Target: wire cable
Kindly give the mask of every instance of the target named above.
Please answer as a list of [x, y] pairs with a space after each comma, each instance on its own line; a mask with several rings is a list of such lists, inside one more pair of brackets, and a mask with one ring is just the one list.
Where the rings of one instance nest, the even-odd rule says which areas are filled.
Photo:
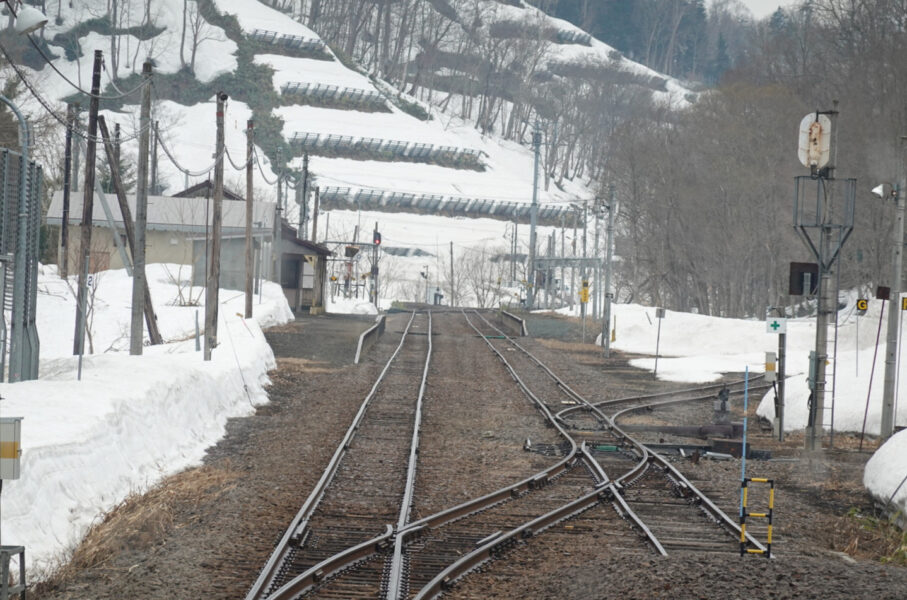
[[257, 165], [260, 173], [262, 177], [266, 184], [271, 185], [276, 185], [277, 181], [270, 181], [265, 174], [264, 170], [260, 161], [258, 153], [257, 148], [254, 148], [253, 151], [254, 158]]
[[178, 170], [186, 175], [194, 177], [199, 177], [207, 174], [211, 172], [223, 158], [225, 152], [222, 151], [219, 156], [216, 157], [214, 162], [209, 168], [196, 171], [192, 171], [184, 167], [176, 160], [164, 141], [163, 137], [159, 137], [158, 141], [165, 153], [172, 163]]
[[[64, 127], [69, 127], [67, 119], [59, 114], [52, 108], [50, 104], [37, 90], [11, 58], [2, 43], [0, 43], [0, 51], [6, 59], [17, 75], [32, 95], [53, 118]], [[105, 141], [101, 137], [89, 135], [87, 131], [73, 124], [73, 134], [87, 141], [92, 141], [96, 143], [102, 143]], [[137, 131], [130, 136], [120, 140], [121, 143], [132, 141], [138, 138], [144, 131], [144, 129]]]
[[245, 163], [241, 165], [237, 165], [232, 158], [228, 149], [225, 144], [225, 152], [228, 160], [233, 168], [238, 171], [242, 171], [248, 168], [252, 163], [252, 158], [247, 159]]

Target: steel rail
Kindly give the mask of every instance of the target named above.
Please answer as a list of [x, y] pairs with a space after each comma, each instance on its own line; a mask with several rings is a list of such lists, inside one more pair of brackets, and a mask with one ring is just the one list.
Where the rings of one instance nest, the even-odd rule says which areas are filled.
[[[625, 412], [646, 408], [646, 405], [626, 408], [612, 416], [605, 417], [609, 423], [611, 432], [616, 434], [625, 439], [644, 452], [644, 462], [655, 462], [671, 472], [673, 476], [695, 495], [700, 500], [701, 504], [714, 518], [727, 527], [739, 538], [740, 534], [739, 524], [732, 519], [693, 484], [664, 457], [637, 440], [622, 430], [616, 423], [616, 418]], [[537, 363], [567, 391], [579, 401], [593, 408], [596, 413], [603, 414], [597, 407], [603, 403], [592, 405], [563, 382], [545, 365], [511, 338], [508, 338], [511, 344], [529, 356]], [[640, 471], [639, 465], [616, 480], [618, 484], [637, 475]], [[745, 538], [758, 549], [765, 551], [763, 544], [747, 533]], [[666, 400], [651, 405], [660, 405], [693, 401], [687, 398], [678, 400]], [[722, 388], [724, 384], [714, 384], [704, 389]], [[747, 380], [742, 380], [732, 383], [736, 385], [755, 379], [751, 378]], [[684, 391], [696, 391], [694, 389]]]
[[396, 527], [397, 534], [394, 541], [394, 551], [390, 571], [388, 575], [388, 591], [386, 596], [387, 600], [398, 600], [403, 592], [404, 588], [404, 558], [403, 553], [407, 535], [403, 531], [407, 524], [411, 513], [415, 482], [423, 399], [429, 370], [432, 352], [432, 326], [431, 311], [428, 311], [428, 350], [417, 400], [415, 415], [415, 421], [410, 449], [405, 490]]
[[487, 340], [469, 319], [465, 312], [460, 310], [469, 325], [480, 335], [492, 351], [503, 363], [511, 376], [517, 383], [521, 390], [544, 416], [546, 420], [554, 426], [562, 437], [572, 445], [566, 457], [546, 469], [513, 484], [423, 518], [408, 525], [405, 530], [426, 527], [432, 528], [440, 526], [469, 514], [479, 511], [519, 495], [555, 478], [575, 464], [578, 447], [572, 437], [558, 424], [545, 404], [531, 392], [498, 350]]
[[[388, 532], [328, 558], [299, 575], [266, 598], [270, 600], [280, 600], [294, 598], [309, 591], [313, 586], [375, 553], [385, 550], [391, 539], [398, 540], [405, 546], [406, 540], [419, 536], [426, 528], [439, 527], [469, 514], [476, 513], [540, 487], [555, 478], [575, 464], [577, 459], [575, 443], [572, 451], [562, 460], [545, 470], [489, 494], [463, 503], [397, 529], [395, 534], [390, 524]], [[547, 407], [523, 385], [523, 390], [531, 400], [566, 440], [572, 441], [571, 437], [557, 424]], [[518, 383], [522, 383], [513, 370], [509, 369], [510, 374]], [[486, 340], [487, 344], [497, 353], [496, 349]], [[470, 322], [470, 326], [478, 333], [477, 329]]]
[[[672, 398], [682, 394], [695, 393], [701, 393], [709, 390], [720, 389], [725, 386], [731, 387], [745, 383], [747, 380], [743, 379], [725, 383], [713, 384], [697, 388], [689, 388], [672, 392], [659, 392], [659, 393], [599, 401], [591, 404], [599, 408], [627, 402], [649, 400], [653, 400], [661, 398]], [[573, 412], [585, 408], [583, 405], [577, 405], [564, 408], [556, 414], [560, 418], [567, 413]], [[676, 400], [679, 402], [702, 400], [716, 397], [712, 395], [688, 399]], [[772, 386], [754, 386], [751, 389], [761, 390]], [[743, 390], [729, 390], [731, 394], [740, 394]], [[762, 376], [753, 376], [748, 381], [753, 381], [758, 379]]]
[[623, 497], [620, 486], [617, 482], [611, 481], [604, 470], [588, 449], [584, 441], [581, 447], [581, 451], [587, 463], [594, 468], [597, 474], [603, 478], [600, 488], [609, 490], [613, 501], [619, 504], [623, 512], [644, 534], [662, 556], [667, 556], [667, 552], [654, 534], [636, 513], [631, 508]]
[[[626, 440], [642, 454], [643, 459], [627, 472], [607, 486], [613, 498], [618, 499], [621, 506], [652, 542], [660, 553], [667, 554], [663, 547], [651, 531], [635, 514], [623, 498], [619, 490], [622, 482], [639, 474], [647, 468], [650, 461], [655, 462], [665, 468], [700, 500], [710, 513], [723, 524], [731, 526], [738, 536], [740, 531], [738, 526], [719, 508], [684, 476], [661, 456], [619, 428], [614, 422], [613, 418], [603, 415], [599, 409], [584, 399], [552, 372], [546, 365], [511, 338], [489, 323], [491, 327], [504, 336], [514, 346], [532, 359], [570, 395], [583, 404], [590, 411], [604, 416], [612, 433]], [[424, 587], [415, 598], [419, 600], [426, 598], [432, 598], [448, 587], [455, 580], [487, 560], [493, 558], [493, 551], [500, 548], [521, 531], [531, 525], [527, 524], [504, 535], [498, 536], [493, 540], [462, 557], [456, 562], [449, 566]], [[571, 514], [565, 508], [578, 506], [591, 499], [588, 495], [532, 522], [556, 518], [556, 515]], [[519, 383], [525, 385], [516, 375], [501, 353], [490, 344], [486, 338], [487, 343], [505, 364]], [[747, 534], [747, 539], [758, 548], [762, 549], [762, 544]], [[597, 463], [587, 451], [582, 454]], [[558, 424], [558, 429], [564, 431]]]
[[349, 447], [350, 443], [359, 427], [367, 409], [378, 388], [403, 346], [416, 314], [414, 310], [411, 315], [398, 345], [381, 372], [360, 407], [354, 419], [340, 443], [318, 482], [294, 518], [246, 596], [246, 600], [259, 600], [266, 597], [265, 593], [277, 575], [277, 570], [286, 557], [291, 542], [301, 539], [309, 520], [323, 497]]

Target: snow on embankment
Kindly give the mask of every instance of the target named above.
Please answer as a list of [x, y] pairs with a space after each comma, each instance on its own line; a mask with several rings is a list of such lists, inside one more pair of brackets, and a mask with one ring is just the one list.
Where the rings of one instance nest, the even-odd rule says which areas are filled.
[[[76, 380], [77, 359], [70, 356], [75, 305], [65, 283], [49, 270], [40, 278], [38, 312], [42, 346], [41, 379], [0, 386], [2, 416], [22, 416], [22, 478], [4, 482], [2, 542], [27, 546], [30, 570], [39, 572], [76, 544], [94, 521], [132, 492], [146, 490], [166, 476], [201, 461], [206, 449], [224, 436], [227, 419], [252, 414], [255, 405], [266, 402], [267, 371], [276, 365], [260, 326], [288, 321], [293, 317], [278, 286], [266, 283], [261, 304], [256, 300], [253, 319], [242, 320], [243, 294], [232, 290], [222, 290], [217, 347], [210, 362], [205, 363], [192, 338], [197, 307], [173, 306], [179, 290], [167, 273], [175, 273], [179, 265], [150, 265], [148, 276], [162, 333], [171, 342], [145, 349], [144, 357], [126, 355], [130, 281], [122, 270], [100, 273], [95, 299], [96, 325], [92, 327], [96, 354], [85, 357], [81, 381]], [[200, 288], [189, 290], [182, 286], [183, 293], [198, 297]]]
[[886, 505], [891, 501], [890, 513], [900, 512], [902, 520], [907, 512], [907, 429], [891, 437], [868, 461], [864, 473], [864, 485], [877, 500]]

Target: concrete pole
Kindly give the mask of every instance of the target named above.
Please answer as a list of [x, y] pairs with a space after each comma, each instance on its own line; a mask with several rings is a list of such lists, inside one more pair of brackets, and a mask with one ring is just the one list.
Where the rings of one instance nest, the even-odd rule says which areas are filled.
[[216, 161], [214, 171], [215, 178], [212, 217], [212, 234], [210, 264], [206, 290], [205, 317], [205, 331], [204, 360], [210, 361], [213, 348], [217, 346], [217, 329], [219, 294], [220, 251], [221, 243], [223, 190], [224, 167], [223, 163], [224, 147], [224, 114], [227, 95], [222, 92], [217, 92], [216, 121], [216, 147], [215, 151]]
[[778, 399], [778, 405], [776, 408], [776, 417], [778, 421], [778, 437], [779, 441], [784, 441], [784, 419], [785, 397], [786, 361], [786, 334], [779, 334], [777, 387]]
[[901, 137], [901, 173], [894, 196], [896, 204], [896, 216], [893, 245], [893, 268], [890, 297], [892, 305], [889, 314], [887, 330], [885, 372], [880, 436], [883, 440], [889, 438], [894, 432], [896, 424], [895, 403], [894, 405], [897, 368], [897, 342], [901, 309], [901, 301], [905, 224], [905, 203], [907, 203], [907, 178], [905, 174], [904, 153], [905, 139]]
[[72, 138], [75, 115], [75, 108], [74, 104], [67, 104], [67, 125], [64, 154], [63, 210], [61, 228], [60, 246], [61, 250], [60, 261], [60, 276], [65, 280], [68, 276], [69, 254], [68, 233], [69, 229], [70, 199], [72, 180], [72, 151], [73, 147]]
[[252, 317], [253, 309], [253, 250], [252, 227], [254, 186], [253, 185], [253, 162], [254, 122], [250, 118], [247, 122], [247, 153], [246, 176], [246, 203], [245, 226], [245, 301], [244, 314], [247, 319]]
[[603, 353], [605, 358], [610, 358], [610, 338], [611, 308], [613, 296], [611, 284], [612, 268], [612, 262], [614, 242], [615, 194], [615, 189], [613, 185], [609, 185], [609, 196], [607, 234], [607, 242], [605, 270], [603, 320], [602, 327]]
[[597, 199], [594, 207], [595, 217], [594, 244], [594, 249], [593, 253], [595, 266], [594, 271], [593, 300], [592, 315], [593, 319], [599, 318], [599, 300], [601, 284], [600, 271], [599, 239], [601, 211], [602, 204], [600, 199]]
[[[85, 173], [79, 254], [80, 270], [78, 281], [77, 306], [87, 307], [87, 282], [90, 259], [92, 225], [93, 197], [95, 181], [96, 151], [96, 143], [98, 130], [97, 121], [99, 109], [100, 79], [101, 75], [102, 55], [101, 50], [95, 50], [94, 57], [91, 96], [89, 108], [88, 136], [85, 160]], [[73, 354], [78, 355], [82, 353], [84, 342], [84, 332], [81, 320], [77, 314], [74, 339]]]
[[315, 243], [317, 243], [318, 218], [319, 214], [320, 204], [320, 188], [316, 186], [314, 192], [313, 207], [312, 230], [312, 236], [311, 240]]
[[135, 227], [135, 243], [133, 249], [133, 276], [130, 351], [130, 355], [141, 355], [143, 350], [143, 318], [145, 310], [145, 292], [146, 284], [145, 263], [147, 211], [148, 201], [148, 176], [149, 156], [152, 66], [149, 60], [143, 64], [142, 76], [145, 83], [142, 93], [140, 117], [139, 153], [138, 158]]
[[[72, 177], [71, 186], [71, 191], [79, 191], [79, 186], [80, 158], [81, 154], [81, 143], [75, 143], [73, 150]], [[80, 122], [79, 114], [80, 112], [80, 108], [77, 103], [75, 106], [74, 121], [74, 126], [77, 130]]]
[[530, 244], [528, 262], [529, 275], [528, 278], [527, 309], [531, 310], [534, 306], [536, 292], [535, 285], [536, 235], [538, 212], [539, 207], [538, 202], [538, 181], [539, 159], [541, 140], [541, 133], [538, 120], [536, 120], [532, 136], [532, 143], [534, 151], [534, 166], [532, 202], [530, 210]]

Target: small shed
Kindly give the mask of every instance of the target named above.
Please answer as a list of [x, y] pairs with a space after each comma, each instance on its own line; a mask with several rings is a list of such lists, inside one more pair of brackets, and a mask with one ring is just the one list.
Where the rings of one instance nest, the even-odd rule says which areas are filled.
[[297, 230], [291, 227], [286, 221], [282, 221], [281, 234], [277, 246], [280, 259], [280, 283], [291, 309], [295, 312], [306, 309], [313, 314], [324, 313], [327, 270], [327, 258], [333, 253], [322, 245], [298, 238]]

